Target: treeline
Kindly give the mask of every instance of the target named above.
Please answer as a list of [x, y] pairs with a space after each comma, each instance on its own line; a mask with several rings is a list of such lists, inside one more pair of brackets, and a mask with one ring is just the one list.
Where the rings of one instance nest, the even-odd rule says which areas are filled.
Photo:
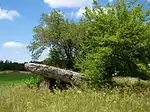
[[25, 71], [24, 64], [24, 63], [13, 62], [11, 61], [5, 60], [7, 61], [0, 61], [0, 71], [11, 70], [21, 71]]
[[[15, 71], [26, 71], [26, 69], [24, 68], [24, 64], [27, 62], [22, 63], [14, 62], [8, 60], [4, 61], [0, 60], [0, 71], [12, 70]], [[32, 63], [38, 63], [42, 64], [42, 62], [34, 61], [29, 61]]]

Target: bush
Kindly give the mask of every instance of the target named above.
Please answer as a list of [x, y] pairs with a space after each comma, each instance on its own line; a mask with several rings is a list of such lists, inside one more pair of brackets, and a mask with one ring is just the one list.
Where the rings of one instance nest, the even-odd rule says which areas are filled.
[[149, 70], [148, 64], [150, 63], [150, 42], [149, 44], [150, 36], [150, 26], [149, 22], [150, 16], [150, 11], [143, 10], [145, 6], [136, 2], [136, 1], [128, 3], [123, 0], [118, 0], [113, 4], [109, 4], [104, 8], [100, 6], [97, 2], [94, 1], [93, 8], [87, 8], [85, 13], [83, 22], [81, 22], [86, 30], [83, 38], [80, 38], [80, 51], [79, 55], [77, 59], [77, 66], [81, 67], [81, 72], [83, 72], [87, 77], [91, 79], [91, 83], [92, 83], [96, 86], [106, 85], [106, 83], [110, 83], [113, 75], [124, 76], [138, 77], [142, 79], [150, 79]]
[[39, 77], [33, 77], [33, 76], [29, 78], [24, 80], [24, 82], [26, 85], [26, 86], [30, 88], [37, 87], [38, 81], [39, 83]]

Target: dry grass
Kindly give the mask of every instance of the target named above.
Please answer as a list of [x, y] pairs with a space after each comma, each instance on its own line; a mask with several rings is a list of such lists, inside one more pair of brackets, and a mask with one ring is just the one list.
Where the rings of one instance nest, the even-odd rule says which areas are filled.
[[[118, 83], [122, 85], [124, 81], [124, 83], [129, 84], [126, 86], [120, 86], [115, 88], [111, 90], [104, 90], [96, 91], [89, 89], [85, 89], [84, 87], [84, 91], [81, 91], [75, 88], [70, 89], [66, 91], [61, 92], [56, 90], [55, 94], [50, 92], [49, 90], [39, 90], [35, 88], [30, 89], [23, 85], [24, 84], [20, 81], [24, 81], [21, 79], [28, 79], [28, 77], [17, 73], [12, 73], [14, 74], [6, 74], [0, 75], [0, 85], [4, 82], [9, 85], [9, 86], [1, 86], [0, 91], [0, 112], [150, 112], [150, 84], [147, 82], [141, 82], [141, 84], [137, 83], [137, 81], [129, 78], [130, 79], [118, 79], [120, 78], [115, 79]], [[18, 86], [19, 82], [22, 85]], [[10, 86], [9, 84], [13, 84], [14, 85]], [[14, 84], [14, 82], [18, 84], [16, 85]], [[127, 86], [130, 85], [132, 86]]]
[[93, 90], [82, 91], [82, 92], [76, 89], [72, 89], [65, 91], [61, 92], [57, 91], [55, 94], [48, 91], [38, 90], [36, 88], [32, 89], [27, 88], [22, 86], [22, 87], [15, 86], [17, 87], [5, 88], [4, 90], [4, 88], [0, 90], [0, 106], [1, 112], [150, 112], [150, 89], [148, 88], [144, 90], [141, 90], [138, 92], [130, 88], [118, 89], [117, 88], [110, 91], [91, 91]]

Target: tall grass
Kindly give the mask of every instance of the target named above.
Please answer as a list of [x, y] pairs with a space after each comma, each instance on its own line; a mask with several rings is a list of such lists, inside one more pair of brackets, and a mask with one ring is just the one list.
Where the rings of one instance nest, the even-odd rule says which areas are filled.
[[[92, 90], [87, 88], [82, 91], [76, 88], [72, 88], [61, 92], [57, 90], [55, 93], [52, 93], [48, 90], [40, 90], [36, 88], [29, 88], [22, 83], [19, 84], [17, 80], [17, 85], [9, 86], [0, 88], [0, 112], [150, 112], [150, 87], [148, 82], [146, 86], [145, 83], [140, 84], [140, 83], [133, 84], [132, 86], [122, 86], [114, 88], [110, 90]], [[24, 81], [24, 78], [28, 80], [30, 76], [29, 75], [25, 76], [23, 76], [20, 74], [13, 73], [15, 74], [11, 75], [13, 74], [1, 75], [0, 77], [0, 81], [9, 82], [13, 82], [18, 79], [19, 80]], [[7, 78], [10, 77], [12, 78]], [[21, 77], [23, 78], [18, 78]]]
[[136, 92], [133, 90], [129, 88], [119, 89], [117, 88], [112, 90], [104, 91], [91, 91], [93, 90], [80, 91], [76, 89], [72, 89], [65, 91], [62, 92], [56, 91], [55, 94], [47, 90], [37, 90], [36, 88], [32, 89], [31, 89], [21, 86], [19, 86], [11, 88], [3, 89], [0, 90], [0, 112], [150, 112], [150, 89], [148, 88], [144, 90], [140, 90], [140, 92]]

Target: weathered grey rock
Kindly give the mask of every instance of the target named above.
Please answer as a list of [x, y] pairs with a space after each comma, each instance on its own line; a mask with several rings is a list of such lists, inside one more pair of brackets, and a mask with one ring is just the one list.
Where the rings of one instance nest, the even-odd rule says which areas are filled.
[[80, 84], [83, 78], [84, 78], [82, 74], [68, 70], [58, 68], [46, 65], [40, 64], [30, 63], [26, 63], [25, 66], [25, 68], [29, 71], [33, 73], [38, 74], [44, 77], [44, 78], [53, 79], [57, 79], [55, 80], [60, 81], [70, 83], [74, 85], [76, 85]]
[[40, 81], [38, 85], [39, 88], [48, 89], [50, 89], [50, 85], [51, 87], [50, 83], [51, 84], [49, 79], [44, 77], [40, 77]]

